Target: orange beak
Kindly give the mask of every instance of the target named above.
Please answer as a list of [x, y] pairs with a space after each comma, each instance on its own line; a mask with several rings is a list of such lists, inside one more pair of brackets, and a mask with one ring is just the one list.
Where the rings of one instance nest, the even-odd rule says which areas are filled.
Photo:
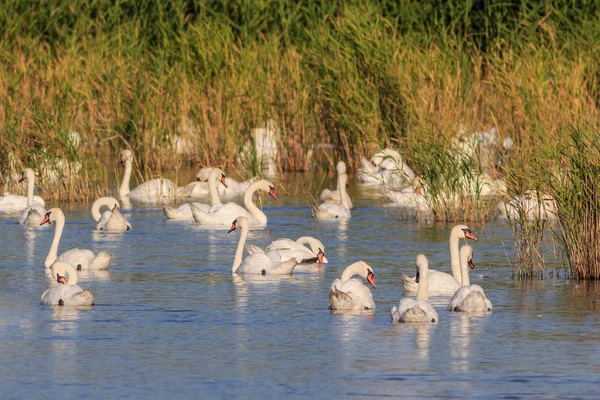
[[224, 174], [222, 174], [221, 180], [220, 180], [223, 185], [227, 188], [228, 187], [226, 182], [226, 178]]
[[269, 191], [269, 196], [270, 194], [272, 198], [273, 197], [276, 201], [277, 199], [277, 197], [275, 193], [275, 190], [272, 186]]
[[46, 213], [43, 219], [40, 224], [40, 226], [50, 222], [50, 213]]
[[367, 279], [369, 283], [374, 287], [372, 288], [376, 288], [376, 285], [374, 279], [374, 275], [371, 271], [367, 276]]
[[376, 167], [376, 164], [373, 162], [371, 162], [372, 167]]
[[59, 276], [61, 275], [57, 274], [57, 282], [60, 284], [67, 284], [66, 278], [63, 276]]
[[319, 264], [323, 264], [324, 258], [324, 254], [320, 248], [319, 251], [317, 255], [317, 259]]
[[237, 220], [233, 222], [230, 228], [227, 232], [228, 233], [229, 233], [236, 229], [236, 224]]
[[477, 237], [475, 236], [474, 235], [470, 230], [466, 230], [465, 233], [465, 237], [472, 240], [477, 241], [478, 241]]

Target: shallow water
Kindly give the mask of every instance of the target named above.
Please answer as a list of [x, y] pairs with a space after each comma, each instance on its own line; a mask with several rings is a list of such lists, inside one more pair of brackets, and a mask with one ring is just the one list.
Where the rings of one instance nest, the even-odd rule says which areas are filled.
[[[0, 218], [0, 226], [4, 234], [0, 265], [0, 358], [4, 365], [0, 380], [0, 397], [6, 399], [94, 396], [98, 398], [268, 398], [357, 398], [374, 397], [411, 398], [596, 398], [600, 397], [599, 285], [560, 280], [521, 282], [512, 280], [504, 246], [510, 246], [510, 235], [503, 221], [470, 226], [481, 241], [472, 244], [477, 268], [472, 274], [472, 282], [482, 285], [494, 305], [493, 314], [463, 315], [446, 311], [447, 297], [432, 298], [441, 318], [438, 324], [415, 326], [391, 323], [389, 312], [402, 296], [400, 270], [413, 274], [416, 254], [427, 253], [431, 267], [449, 271], [448, 237], [451, 225], [397, 221], [397, 210], [384, 208], [367, 192], [355, 190], [356, 205], [350, 222], [319, 223], [311, 219], [306, 199], [281, 196], [280, 201], [264, 200], [269, 228], [250, 232], [249, 242], [263, 246], [275, 238], [314, 235], [324, 242], [329, 263], [323, 268], [305, 268], [290, 277], [232, 277], [231, 264], [240, 233], [199, 229], [191, 223], [166, 221], [159, 208], [137, 207], [124, 211], [134, 228], [126, 234], [97, 234], [87, 206], [65, 206], [67, 222], [59, 251], [77, 247], [109, 251], [114, 256], [108, 272], [80, 276], [80, 285], [94, 290], [97, 305], [88, 309], [40, 306], [40, 295], [51, 283], [42, 266], [53, 235], [53, 227], [30, 230], [18, 225], [15, 218]], [[378, 309], [358, 314], [334, 314], [328, 311], [328, 287], [349, 264], [361, 258], [374, 267], [377, 289], [371, 289]]]

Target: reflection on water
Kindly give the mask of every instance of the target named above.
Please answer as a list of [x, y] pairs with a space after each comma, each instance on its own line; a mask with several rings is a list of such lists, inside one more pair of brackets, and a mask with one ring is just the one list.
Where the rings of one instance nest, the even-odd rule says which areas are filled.
[[[134, 206], [126, 213], [135, 229], [128, 233], [107, 235], [94, 230], [87, 205], [69, 205], [68, 220], [59, 251], [77, 247], [108, 251], [113, 257], [108, 271], [80, 271], [80, 286], [94, 291], [97, 305], [89, 309], [40, 306], [40, 295], [54, 283], [42, 266], [53, 237], [53, 230], [25, 230], [9, 218], [0, 218], [3, 234], [3, 250], [0, 254], [0, 356], [10, 367], [3, 370], [0, 389], [1, 398], [40, 398], [90, 395], [103, 398], [232, 398], [599, 398], [600, 355], [598, 307], [600, 283], [553, 280], [512, 281], [502, 242], [511, 243], [510, 235], [503, 222], [471, 227], [481, 241], [472, 244], [481, 265], [490, 265], [483, 277], [472, 276], [473, 283], [481, 285], [494, 305], [494, 312], [482, 315], [447, 312], [448, 296], [430, 298], [441, 318], [438, 324], [391, 324], [389, 311], [402, 296], [400, 272], [414, 276], [414, 257], [425, 252], [432, 268], [449, 272], [448, 236], [451, 224], [420, 224], [398, 220], [397, 214], [362, 195], [371, 189], [352, 187], [356, 206], [349, 221], [313, 221], [304, 198], [290, 196], [264, 203], [269, 226], [249, 233], [248, 242], [264, 247], [277, 238], [313, 235], [324, 243], [329, 264], [299, 266], [293, 276], [231, 275], [231, 266], [240, 234], [226, 234], [224, 229], [201, 229], [191, 222], [166, 222], [160, 206]], [[378, 288], [372, 291], [377, 307], [375, 311], [333, 312], [328, 311], [329, 286], [349, 264], [361, 259], [374, 266]], [[298, 192], [334, 186], [333, 174], [321, 183], [296, 182]]]

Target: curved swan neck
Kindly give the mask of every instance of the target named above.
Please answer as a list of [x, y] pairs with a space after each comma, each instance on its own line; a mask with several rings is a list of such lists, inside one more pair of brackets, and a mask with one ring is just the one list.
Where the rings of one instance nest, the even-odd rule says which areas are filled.
[[56, 225], [55, 230], [54, 238], [49, 251], [47, 257], [45, 261], [45, 267], [48, 268], [54, 263], [58, 256], [58, 249], [64, 226], [65, 222], [65, 218], [63, 212], [59, 210], [53, 210], [52, 213], [56, 215], [53, 219]]
[[348, 179], [347, 174], [343, 173], [345, 174], [340, 174], [338, 177], [338, 187], [340, 195], [340, 204], [345, 208], [349, 210], [350, 208], [347, 199], [346, 184]]
[[245, 243], [247, 239], [248, 231], [249, 233], [249, 228], [248, 224], [242, 224], [240, 237], [236, 251], [232, 267], [232, 273], [235, 273], [238, 268], [242, 262]]
[[[469, 258], [469, 250], [465, 247], [467, 246], [463, 246], [461, 249], [460, 254], [460, 262], [462, 277], [462, 286], [470, 286], [470, 276], [469, 272], [470, 268], [468, 264]], [[464, 248], [465, 250], [462, 249]]]
[[67, 285], [76, 285], [78, 281], [77, 271], [74, 267], [67, 263], [63, 262], [57, 262], [52, 266], [51, 271], [52, 276], [55, 280], [57, 278], [57, 274], [61, 274], [64, 278], [68, 274]]
[[342, 274], [341, 279], [342, 283], [350, 279], [355, 275], [359, 275], [365, 277], [366, 275], [364, 262], [359, 261], [350, 265], [346, 268]]
[[221, 204], [220, 198], [219, 198], [217, 186], [217, 182], [220, 182], [220, 178], [222, 171], [218, 168], [213, 168], [209, 174], [208, 183], [211, 205], [213, 206]]
[[419, 268], [419, 281], [416, 298], [418, 300], [428, 300], [428, 259], [425, 258], [417, 260], [417, 265]]
[[132, 161], [129, 159], [124, 160], [125, 166], [123, 180], [119, 189], [119, 196], [121, 200], [130, 193], [130, 181], [132, 170]]
[[459, 282], [461, 282], [461, 268], [459, 258], [459, 239], [454, 229], [453, 229], [450, 236], [449, 243], [450, 247], [451, 263], [451, 268], [453, 277]]
[[109, 197], [101, 197], [96, 200], [93, 204], [91, 210], [92, 215], [95, 221], [99, 221], [102, 215], [100, 211], [103, 206], [108, 207], [111, 211], [115, 204], [119, 205], [115, 198]]
[[320, 250], [324, 251], [324, 247], [320, 241], [312, 237], [308, 236], [304, 236], [297, 239], [296, 243], [303, 245], [309, 245], [311, 250], [314, 254], [317, 254]]
[[254, 204], [253, 200], [253, 196], [256, 191], [261, 190], [269, 191], [269, 185], [267, 181], [263, 180], [260, 180], [250, 185], [246, 190], [244, 194], [244, 204], [249, 213], [262, 224], [267, 224], [267, 218], [265, 214]]
[[34, 197], [35, 177], [33, 171], [34, 170], [28, 169], [26, 170], [27, 184], [27, 206], [29, 207], [33, 206], [34, 201]]

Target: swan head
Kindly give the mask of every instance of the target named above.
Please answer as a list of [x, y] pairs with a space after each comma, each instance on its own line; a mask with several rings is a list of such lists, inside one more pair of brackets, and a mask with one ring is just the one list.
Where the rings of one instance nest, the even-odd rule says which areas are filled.
[[319, 264], [323, 264], [324, 262], [325, 255], [322, 249], [320, 247], [317, 254], [317, 259]]
[[44, 216], [44, 217], [40, 223], [40, 226], [46, 224], [46, 223], [50, 224], [53, 222], [55, 222], [60, 212], [62, 215], [62, 211], [58, 208], [53, 208], [49, 210], [48, 210]]
[[428, 262], [427, 257], [423, 254], [419, 254], [416, 258], [416, 268], [417, 270], [415, 280], [416, 283], [419, 283], [420, 279], [420, 272], [421, 268], [426, 267], [428, 267]]
[[75, 285], [77, 282], [77, 272], [74, 267], [67, 263], [63, 262], [57, 261], [50, 266], [50, 271], [53, 278], [56, 282], [60, 284], [64, 284]]
[[347, 172], [346, 167], [346, 165], [344, 161], [339, 161], [336, 166], [336, 170], [338, 174], [342, 174]]
[[360, 262], [355, 263], [359, 265], [360, 270], [359, 274], [365, 278], [371, 285], [374, 289], [376, 286], [374, 279], [374, 274], [373, 269], [370, 265], [363, 261], [358, 261]]
[[455, 226], [454, 226], [451, 232], [451, 236], [455, 236], [460, 239], [465, 239], [463, 238], [474, 240], [474, 241], [478, 241], [477, 237], [473, 234], [469, 227], [465, 225], [457, 225]]
[[226, 182], [226, 177], [224, 173], [221, 169], [217, 168], [211, 168], [211, 169], [208, 180], [213, 179], [217, 181], [220, 181], [223, 185], [223, 186], [227, 188], [228, 186]]
[[203, 182], [207, 181], [209, 178], [209, 176], [213, 168], [207, 167], [205, 167], [201, 169], [196, 176], [196, 181]]
[[460, 250], [460, 256], [461, 262], [466, 262], [468, 265], [470, 269], [475, 269], [475, 265], [473, 261], [473, 250], [471, 246], [467, 245], [463, 245]]
[[34, 178], [34, 173], [32, 169], [31, 168], [27, 168], [22, 172], [21, 177], [18, 182], [22, 182], [25, 180], [30, 180]]
[[121, 152], [120, 161], [121, 164], [129, 163], [133, 163], [133, 154], [131, 150], [127, 149], [123, 149]]
[[246, 217], [240, 216], [233, 221], [231, 226], [227, 233], [229, 233], [233, 231], [237, 228], [242, 228], [249, 225], [249, 221]]
[[262, 180], [257, 182], [258, 186], [258, 188], [267, 192], [270, 196], [276, 200], [277, 200], [277, 196], [275, 192], [275, 188], [273, 184], [270, 181], [266, 180]]

